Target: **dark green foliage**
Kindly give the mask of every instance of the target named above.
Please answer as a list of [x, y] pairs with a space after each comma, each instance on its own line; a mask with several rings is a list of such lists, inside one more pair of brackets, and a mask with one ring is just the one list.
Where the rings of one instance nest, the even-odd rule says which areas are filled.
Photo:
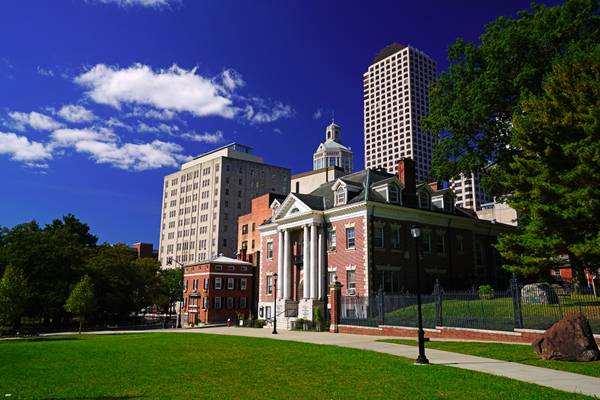
[[30, 296], [28, 284], [24, 274], [19, 268], [9, 265], [5, 270], [2, 278], [0, 281], [0, 326], [5, 326], [14, 330], [19, 331], [21, 319], [25, 313], [27, 302]]
[[[154, 259], [137, 259], [135, 251], [123, 244], [97, 246], [97, 237], [90, 233], [89, 225], [81, 222], [73, 215], [68, 215], [41, 228], [35, 221], [18, 225], [10, 229], [0, 228], [0, 275], [6, 271], [9, 264], [15, 267], [27, 282], [27, 289], [31, 296], [26, 296], [24, 310], [20, 313], [31, 323], [58, 326], [67, 325], [72, 316], [65, 307], [67, 300], [84, 276], [88, 276], [90, 284], [94, 286], [95, 312], [86, 313], [84, 319], [95, 324], [118, 323], [155, 304], [161, 303], [166, 311], [168, 302], [181, 296], [181, 272], [159, 272], [159, 262]], [[0, 305], [0, 314], [7, 306]], [[171, 280], [166, 277], [175, 274]], [[75, 311], [71, 313], [82, 315]]]

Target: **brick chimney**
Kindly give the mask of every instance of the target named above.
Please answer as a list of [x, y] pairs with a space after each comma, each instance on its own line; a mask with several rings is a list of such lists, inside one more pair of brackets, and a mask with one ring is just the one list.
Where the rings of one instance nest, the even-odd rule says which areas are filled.
[[440, 182], [430, 182], [429, 185], [430, 187], [434, 192], [439, 190], [442, 189], [442, 186]]
[[410, 206], [416, 206], [417, 203], [416, 198], [416, 186], [415, 163], [411, 158], [403, 158], [398, 161], [398, 177], [400, 182], [404, 185], [404, 189], [402, 193], [403, 199], [404, 204]]

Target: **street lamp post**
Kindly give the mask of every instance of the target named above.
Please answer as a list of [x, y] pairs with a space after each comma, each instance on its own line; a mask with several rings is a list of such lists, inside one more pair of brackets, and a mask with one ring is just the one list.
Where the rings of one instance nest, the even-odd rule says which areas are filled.
[[278, 276], [277, 273], [273, 273], [274, 289], [274, 296], [273, 325], [273, 329], [272, 334], [278, 334], [277, 329], [277, 280]]
[[[185, 266], [180, 262], [176, 260], [171, 257], [168, 257], [167, 260], [166, 264], [171, 266], [173, 262], [174, 262], [181, 266], [183, 274], [182, 275], [181, 286], [182, 294], [182, 298], [183, 298], [184, 276], [185, 270]], [[177, 315], [177, 323], [176, 327], [178, 328], [182, 328], [182, 322], [181, 324], [183, 309], [183, 301], [181, 301], [179, 307], [179, 312]]]
[[421, 235], [421, 228], [417, 225], [413, 225], [411, 229], [411, 236], [415, 239], [416, 257], [416, 269], [417, 291], [418, 315], [418, 340], [419, 354], [414, 364], [424, 365], [422, 364], [430, 364], [426, 356], [425, 357], [424, 334], [422, 319], [421, 287], [420, 282], [420, 263], [419, 238]]

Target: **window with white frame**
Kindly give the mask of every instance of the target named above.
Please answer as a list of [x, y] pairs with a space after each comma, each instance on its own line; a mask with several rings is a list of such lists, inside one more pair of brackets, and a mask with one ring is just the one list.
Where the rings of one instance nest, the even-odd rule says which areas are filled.
[[266, 289], [266, 293], [268, 294], [272, 294], [273, 292], [273, 276], [269, 275], [267, 276]]
[[336, 206], [343, 205], [346, 203], [346, 189], [343, 187], [341, 186], [337, 189], [336, 194]]
[[348, 227], [350, 228], [346, 228], [346, 247], [347, 249], [351, 249], [355, 248], [355, 228], [353, 227]]
[[218, 296], [214, 298], [214, 308], [217, 309], [221, 309], [221, 298], [222, 297]]
[[349, 293], [355, 292], [356, 288], [356, 271], [354, 270], [347, 270], [347, 288]]
[[267, 243], [267, 258], [269, 259], [273, 259], [273, 243], [274, 242], [270, 241], [268, 242]]
[[227, 289], [229, 290], [233, 290], [234, 288], [234, 278], [227, 278]]
[[271, 311], [271, 306], [266, 306], [265, 309], [265, 318], [267, 319], [271, 319], [272, 312]]
[[336, 271], [328, 271], [328, 284], [331, 285], [335, 283], [336, 273]]
[[336, 249], [336, 230], [334, 229], [332, 229], [328, 231], [328, 249], [331, 251]]
[[426, 209], [430, 209], [430, 197], [428, 193], [423, 190], [418, 192], [418, 198], [419, 208]]
[[400, 192], [398, 187], [394, 184], [395, 185], [389, 185], [388, 190], [388, 202], [397, 204], [400, 203]]
[[240, 289], [242, 290], [246, 290], [247, 283], [247, 279], [245, 278], [241, 278], [240, 281]]
[[207, 309], [208, 307], [208, 297], [203, 297], [202, 300], [202, 307], [203, 309]]
[[384, 246], [384, 228], [382, 227], [375, 227], [374, 232], [374, 246], [377, 248], [383, 248]]
[[214, 285], [216, 290], [218, 290], [222, 289], [222, 278], [218, 277], [216, 278], [215, 279], [215, 285]]
[[203, 284], [204, 290], [208, 290], [209, 288], [209, 280], [208, 278], [204, 278]]

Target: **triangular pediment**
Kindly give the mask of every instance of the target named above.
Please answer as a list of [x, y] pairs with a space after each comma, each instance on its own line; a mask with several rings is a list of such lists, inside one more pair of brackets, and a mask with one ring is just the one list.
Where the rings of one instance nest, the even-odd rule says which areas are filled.
[[275, 214], [274, 219], [275, 220], [286, 218], [293, 215], [308, 212], [313, 210], [298, 198], [291, 192], [283, 202]]

